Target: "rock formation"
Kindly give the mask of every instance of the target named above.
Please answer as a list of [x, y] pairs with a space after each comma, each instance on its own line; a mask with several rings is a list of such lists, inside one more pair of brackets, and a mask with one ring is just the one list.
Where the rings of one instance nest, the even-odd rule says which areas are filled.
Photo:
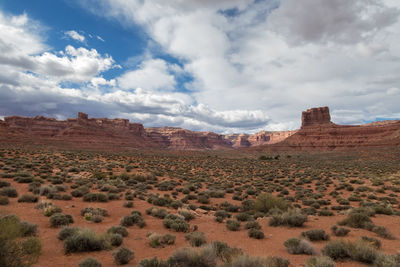
[[301, 128], [313, 126], [319, 126], [327, 124], [332, 124], [329, 109], [328, 107], [320, 107], [318, 108], [312, 108], [302, 112], [302, 124]]
[[311, 150], [315, 149], [320, 150], [344, 149], [362, 147], [375, 147], [400, 146], [400, 121], [391, 121], [379, 122], [362, 125], [339, 125], [335, 124], [330, 121], [329, 107], [321, 107], [307, 110], [302, 113], [302, 125], [300, 130], [295, 134], [289, 137], [282, 142], [274, 146], [283, 150], [287, 149], [304, 150]]
[[168, 149], [225, 149], [251, 147], [256, 147], [260, 149], [289, 150], [328, 150], [345, 148], [381, 146], [400, 146], [400, 121], [388, 121], [352, 126], [338, 125], [331, 122], [328, 106], [306, 110], [302, 114], [302, 125], [300, 130], [296, 131], [269, 132], [265, 130], [255, 134], [238, 134], [222, 135], [210, 132], [199, 132], [173, 127], [151, 128], [145, 128], [139, 123], [131, 123], [126, 119], [89, 118], [87, 114], [79, 112], [77, 118], [60, 121], [55, 119], [38, 116], [31, 118], [15, 116], [7, 117], [0, 121], [0, 144], [28, 144], [62, 146], [70, 148], [133, 149], [141, 148]]
[[225, 135], [224, 137], [227, 141], [231, 143], [232, 147], [250, 147], [264, 145], [275, 144], [280, 142], [284, 140], [288, 137], [296, 133], [298, 131], [262, 131], [257, 133], [249, 135], [250, 134], [235, 134]]

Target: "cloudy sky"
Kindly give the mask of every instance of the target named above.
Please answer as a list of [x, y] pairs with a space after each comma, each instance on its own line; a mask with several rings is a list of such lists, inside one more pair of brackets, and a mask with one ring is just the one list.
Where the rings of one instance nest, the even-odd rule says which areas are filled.
[[174, 126], [223, 133], [297, 129], [300, 125], [301, 111], [311, 107], [329, 106], [334, 123], [357, 124], [378, 120], [400, 118], [400, 0], [170, 0], [15, 0], [0, 2], [0, 116], [17, 115], [27, 116], [42, 115], [63, 119], [76, 116], [77, 111], [87, 112], [90, 117], [128, 118], [133, 122], [141, 122], [146, 126]]

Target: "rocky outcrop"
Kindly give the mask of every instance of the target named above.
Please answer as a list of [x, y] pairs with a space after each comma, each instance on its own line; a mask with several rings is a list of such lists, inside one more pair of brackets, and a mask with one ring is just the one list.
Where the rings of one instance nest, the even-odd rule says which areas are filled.
[[325, 150], [344, 149], [364, 147], [375, 147], [400, 146], [400, 121], [391, 121], [379, 122], [362, 125], [338, 125], [331, 122], [330, 119], [329, 109], [325, 106], [320, 108], [312, 108], [302, 113], [302, 127], [297, 133], [289, 137], [282, 142], [275, 145], [275, 147], [283, 150], [287, 149], [304, 150]]
[[149, 128], [145, 129], [147, 136], [155, 143], [159, 146], [164, 148], [179, 149], [179, 150], [186, 149], [194, 149], [198, 148], [207, 149], [230, 148], [231, 146], [222, 136], [211, 132], [197, 132], [184, 129], [180, 128], [170, 127], [163, 127], [161, 128]]
[[265, 145], [274, 144], [278, 143], [284, 140], [290, 136], [296, 133], [298, 131], [263, 131], [253, 134], [232, 134], [224, 136], [227, 141], [231, 143], [232, 147], [249, 147]]
[[312, 108], [302, 112], [302, 124], [301, 128], [317, 126], [332, 124], [329, 109], [328, 107], [319, 107], [317, 108]]

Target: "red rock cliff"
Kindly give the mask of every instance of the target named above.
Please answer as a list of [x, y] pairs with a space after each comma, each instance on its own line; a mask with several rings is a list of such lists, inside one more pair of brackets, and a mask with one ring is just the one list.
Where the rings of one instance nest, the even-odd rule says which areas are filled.
[[329, 109], [328, 107], [320, 107], [316, 108], [312, 108], [302, 112], [302, 124], [301, 128], [313, 126], [318, 126], [327, 124], [331, 124], [331, 119]]

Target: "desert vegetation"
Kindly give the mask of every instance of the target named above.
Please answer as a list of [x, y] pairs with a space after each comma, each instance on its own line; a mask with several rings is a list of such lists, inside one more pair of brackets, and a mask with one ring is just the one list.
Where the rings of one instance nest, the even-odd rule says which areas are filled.
[[227, 153], [223, 152], [174, 152], [170, 151], [92, 152], [11, 148], [0, 149], [0, 244], [0, 266], [14, 266], [18, 264], [49, 266], [57, 259], [75, 266], [114, 266], [124, 264], [136, 266], [254, 266], [344, 266], [350, 262], [381, 266], [397, 266], [400, 261], [396, 248], [400, 247], [398, 222], [400, 213], [399, 199], [400, 187], [400, 151], [393, 149], [354, 152], [304, 153], [285, 154], [250, 152]]

